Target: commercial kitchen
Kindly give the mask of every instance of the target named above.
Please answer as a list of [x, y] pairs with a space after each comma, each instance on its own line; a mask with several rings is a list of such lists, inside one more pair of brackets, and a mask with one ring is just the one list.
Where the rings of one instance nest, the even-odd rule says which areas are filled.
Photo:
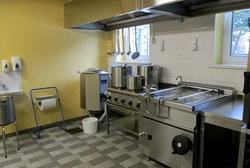
[[250, 0], [244, 0], [47, 0], [0, 0], [0, 58], [1, 63], [0, 76], [0, 168], [83, 168], [88, 167], [101, 168], [250, 168], [250, 72], [249, 50], [250, 26]]

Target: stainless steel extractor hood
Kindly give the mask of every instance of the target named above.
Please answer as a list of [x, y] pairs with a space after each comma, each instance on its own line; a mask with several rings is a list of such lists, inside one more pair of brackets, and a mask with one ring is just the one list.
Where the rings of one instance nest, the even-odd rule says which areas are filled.
[[65, 28], [79, 29], [102, 30], [106, 31], [133, 26], [151, 23], [166, 20], [171, 20], [182, 19], [188, 17], [201, 16], [199, 15], [211, 14], [236, 10], [250, 8], [250, 0], [104, 0], [73, 0], [65, 5]]

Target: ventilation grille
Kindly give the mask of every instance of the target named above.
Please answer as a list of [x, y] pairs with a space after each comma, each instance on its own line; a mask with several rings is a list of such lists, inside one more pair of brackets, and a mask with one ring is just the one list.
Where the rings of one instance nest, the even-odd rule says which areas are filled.
[[131, 13], [118, 16], [113, 17], [103, 20], [99, 21], [99, 24], [104, 25], [116, 22], [127, 20], [134, 18], [146, 16], [151, 14], [152, 13], [140, 12], [142, 11], [139, 11]]
[[182, 3], [186, 6], [189, 6], [203, 4], [208, 3], [222, 1], [220, 0], [186, 0]]

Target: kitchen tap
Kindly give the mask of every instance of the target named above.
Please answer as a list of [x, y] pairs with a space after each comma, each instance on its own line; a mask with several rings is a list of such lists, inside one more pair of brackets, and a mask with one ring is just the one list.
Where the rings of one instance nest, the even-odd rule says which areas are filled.
[[177, 81], [180, 77], [180, 82], [176, 85], [181, 86], [183, 85], [182, 76], [179, 75], [176, 79]]

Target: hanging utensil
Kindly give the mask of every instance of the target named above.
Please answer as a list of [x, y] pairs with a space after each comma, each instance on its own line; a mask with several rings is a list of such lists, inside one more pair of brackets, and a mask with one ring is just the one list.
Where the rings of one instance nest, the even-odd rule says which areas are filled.
[[114, 47], [116, 43], [117, 45], [117, 32], [114, 33], [116, 33], [115, 37], [113, 32], [112, 36], [112, 40], [111, 47], [111, 52], [109, 52], [106, 54], [113, 56], [117, 56], [118, 55], [116, 51], [115, 52], [115, 47]]
[[131, 58], [133, 59], [137, 59], [140, 55], [140, 53], [138, 51], [137, 41], [137, 37], [136, 26], [135, 27], [135, 47], [136, 51], [132, 54]]
[[121, 54], [120, 49], [120, 36], [119, 38], [120, 34], [119, 32], [120, 30], [118, 28], [117, 33], [117, 53], [118, 55]]
[[128, 28], [128, 50], [127, 55], [130, 55], [131, 54], [131, 50], [130, 39], [130, 28]]
[[125, 47], [124, 42], [124, 29], [122, 29], [122, 48], [121, 55], [124, 55], [125, 54], [125, 50], [124, 45]]

